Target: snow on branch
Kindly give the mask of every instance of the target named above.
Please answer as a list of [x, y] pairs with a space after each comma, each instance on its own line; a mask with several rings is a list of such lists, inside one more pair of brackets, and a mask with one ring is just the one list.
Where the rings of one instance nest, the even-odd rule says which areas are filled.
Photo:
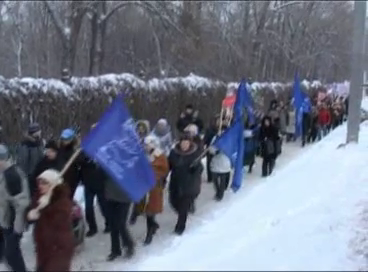
[[[191, 92], [196, 91], [201, 91], [216, 90], [220, 88], [225, 88], [228, 90], [236, 89], [239, 83], [234, 82], [226, 83], [222, 81], [206, 78], [193, 74], [191, 74], [186, 77], [180, 77], [159, 79], [155, 78], [145, 81], [132, 74], [126, 73], [122, 74], [109, 74], [96, 77], [80, 77], [82, 78], [72, 77], [70, 85], [66, 84], [59, 80], [55, 79], [14, 78], [10, 79], [0, 78], [0, 94], [3, 93], [13, 96], [17, 95], [17, 93], [28, 94], [32, 92], [37, 93], [50, 93], [54, 95], [58, 95], [65, 96], [71, 99], [78, 99], [81, 93], [85, 91], [97, 95], [104, 93], [105, 95], [114, 96], [122, 91], [127, 93], [139, 90], [149, 92], [173, 92], [183, 90]], [[270, 91], [275, 93], [279, 93], [292, 86], [292, 82], [287, 83], [273, 82], [253, 82], [249, 87], [252, 93], [264, 90]], [[301, 82], [305, 89], [318, 88], [323, 85], [318, 81], [309, 82], [306, 79]]]

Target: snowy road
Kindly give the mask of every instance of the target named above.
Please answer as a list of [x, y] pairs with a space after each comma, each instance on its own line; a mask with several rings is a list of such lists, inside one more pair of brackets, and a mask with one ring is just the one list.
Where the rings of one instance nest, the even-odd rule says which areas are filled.
[[[172, 234], [174, 226], [176, 222], [176, 216], [167, 203], [165, 203], [165, 212], [158, 217], [160, 228], [152, 244], [148, 247], [143, 247], [142, 244], [146, 230], [144, 217], [139, 218], [135, 226], [131, 226], [131, 231], [137, 243], [137, 252], [136, 257], [129, 261], [122, 259], [112, 263], [107, 263], [105, 260], [109, 252], [110, 243], [109, 236], [101, 233], [91, 239], [87, 239], [84, 250], [75, 257], [73, 263], [73, 271], [124, 270], [129, 266], [138, 264], [148, 256], [157, 254], [172, 246], [176, 243], [178, 238]], [[212, 186], [206, 183], [203, 183], [201, 195], [197, 201], [197, 210], [196, 214], [190, 217], [186, 233], [188, 234], [213, 216], [218, 216], [213, 213], [215, 210], [225, 206], [237, 196], [229, 191], [222, 203], [217, 203], [213, 200], [214, 190]], [[283, 153], [277, 162], [276, 173], [281, 169], [289, 162], [308, 149], [309, 147], [302, 149], [299, 144], [285, 144]], [[247, 175], [241, 193], [242, 197], [247, 195], [256, 186], [265, 182], [265, 180], [260, 178], [260, 160], [258, 160], [253, 172], [253, 174]], [[33, 270], [34, 264], [33, 244], [29, 231], [23, 239], [22, 247], [27, 266]], [[101, 217], [99, 214], [99, 224], [103, 224]], [[2, 266], [0, 266], [0, 270], [4, 270]], [[167, 196], [164, 200], [167, 201]]]

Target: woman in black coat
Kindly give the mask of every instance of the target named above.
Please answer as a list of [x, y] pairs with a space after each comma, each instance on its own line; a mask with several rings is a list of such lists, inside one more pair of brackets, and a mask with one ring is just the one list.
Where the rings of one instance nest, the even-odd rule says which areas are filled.
[[269, 176], [272, 172], [274, 168], [276, 158], [278, 154], [278, 150], [280, 149], [279, 144], [279, 135], [277, 127], [273, 125], [270, 117], [267, 116], [263, 118], [259, 134], [259, 138], [261, 149], [261, 155], [263, 159], [262, 168], [262, 176], [265, 177]]
[[193, 200], [199, 195], [201, 184], [201, 175], [203, 171], [203, 167], [200, 158], [201, 152], [197, 145], [189, 134], [183, 134], [181, 137], [179, 142], [169, 155], [169, 162], [171, 173], [169, 188], [169, 197], [170, 203], [178, 215], [177, 223], [175, 229], [176, 234], [181, 235], [185, 230], [188, 213], [193, 202]]

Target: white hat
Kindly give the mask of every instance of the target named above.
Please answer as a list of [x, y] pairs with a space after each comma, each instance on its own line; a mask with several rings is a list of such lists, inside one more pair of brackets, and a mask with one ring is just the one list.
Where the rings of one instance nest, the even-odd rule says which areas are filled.
[[160, 143], [158, 138], [156, 136], [149, 134], [151, 135], [146, 136], [144, 140], [144, 143], [150, 147], [154, 149], [158, 149], [160, 147]]
[[185, 132], [189, 132], [192, 136], [197, 136], [199, 132], [198, 130], [198, 126], [194, 124], [189, 124], [184, 130]]
[[48, 169], [38, 176], [38, 178], [43, 180], [49, 183], [54, 186], [56, 186], [62, 183], [63, 181], [63, 180], [62, 176], [61, 176], [59, 171], [51, 169]]

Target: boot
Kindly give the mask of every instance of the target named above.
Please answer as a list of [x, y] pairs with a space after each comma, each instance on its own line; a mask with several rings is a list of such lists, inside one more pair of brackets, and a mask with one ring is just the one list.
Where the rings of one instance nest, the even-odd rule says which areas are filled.
[[108, 255], [107, 260], [107, 261], [111, 262], [109, 261], [113, 261], [117, 258], [121, 256], [121, 252], [120, 254], [116, 253], [112, 253]]
[[134, 246], [130, 246], [132, 247], [127, 247], [126, 250], [124, 257], [124, 258], [129, 259], [130, 259], [134, 256], [135, 252], [135, 250]]
[[138, 214], [137, 213], [133, 211], [132, 213], [129, 221], [130, 225], [134, 225], [136, 223], [138, 216]]
[[195, 205], [194, 201], [192, 201], [189, 208], [189, 212], [192, 214], [194, 214], [196, 209], [195, 210]]
[[105, 224], [105, 228], [103, 232], [106, 233], [104, 234], [110, 233], [110, 228], [108, 224]]
[[86, 233], [86, 237], [92, 237], [96, 235], [97, 234], [97, 230], [91, 229]]
[[147, 216], [147, 234], [144, 243], [144, 245], [148, 245], [152, 243], [153, 237], [156, 233], [159, 228], [159, 226], [157, 222], [155, 220], [153, 216]]

